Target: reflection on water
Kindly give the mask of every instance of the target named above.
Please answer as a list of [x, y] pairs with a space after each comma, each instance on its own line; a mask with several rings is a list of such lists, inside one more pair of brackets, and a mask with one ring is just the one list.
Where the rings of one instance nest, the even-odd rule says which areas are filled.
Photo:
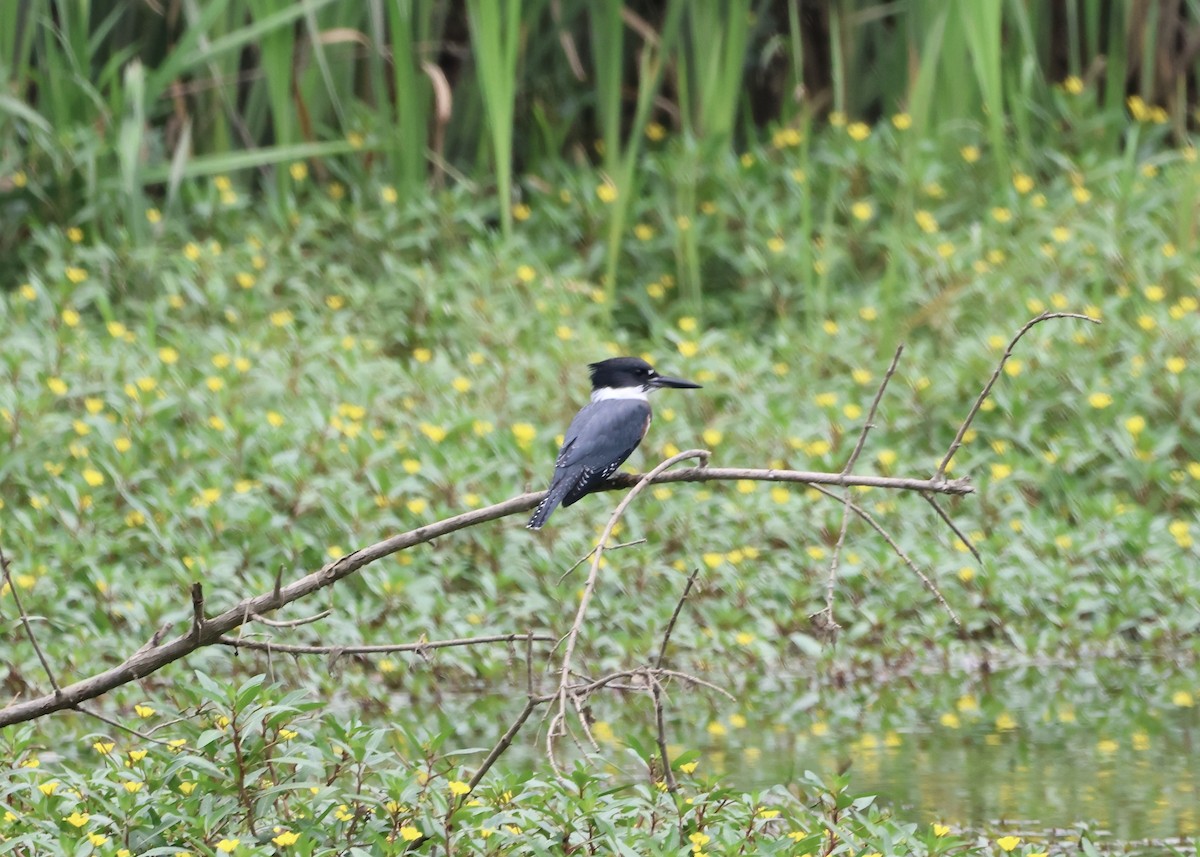
[[1153, 837], [1191, 837], [1200, 833], [1200, 759], [1194, 743], [1200, 697], [1200, 678], [1193, 667], [1182, 671], [1178, 665], [1109, 661], [1055, 670], [1043, 666], [1002, 671], [975, 681], [958, 673], [915, 677], [882, 685], [876, 681], [849, 687], [810, 689], [802, 711], [776, 710], [775, 715], [728, 714], [707, 724], [705, 736], [694, 736], [692, 746], [707, 746], [710, 763], [733, 779], [752, 786], [794, 781], [807, 769], [824, 776], [848, 768], [853, 792], [876, 794], [905, 818], [973, 828], [1016, 825], [1035, 832], [1086, 824], [1094, 831], [1125, 840]]

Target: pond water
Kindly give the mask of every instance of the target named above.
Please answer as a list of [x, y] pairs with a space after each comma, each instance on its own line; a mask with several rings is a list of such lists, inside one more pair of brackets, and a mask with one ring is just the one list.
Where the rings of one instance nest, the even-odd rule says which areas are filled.
[[903, 817], [972, 829], [1040, 832], [1085, 827], [1094, 835], [1121, 840], [1193, 838], [1200, 834], [1200, 756], [1196, 744], [1200, 722], [1200, 671], [1172, 660], [1135, 661], [1105, 660], [1062, 664], [1039, 664], [990, 671], [985, 677], [954, 671], [884, 680], [862, 680], [840, 687], [808, 687], [800, 709], [756, 717], [735, 715], [709, 722], [694, 745], [706, 746], [710, 764], [737, 782], [756, 786], [795, 781], [808, 769], [825, 778], [844, 770], [849, 773], [852, 792], [876, 794]]

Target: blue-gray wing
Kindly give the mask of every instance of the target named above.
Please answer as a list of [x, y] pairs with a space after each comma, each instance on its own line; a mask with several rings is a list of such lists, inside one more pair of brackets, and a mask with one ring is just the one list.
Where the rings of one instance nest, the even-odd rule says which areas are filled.
[[648, 402], [638, 399], [610, 399], [586, 405], [576, 416], [568, 428], [563, 445], [556, 462], [555, 483], [569, 479], [569, 486], [563, 498], [562, 506], [569, 506], [587, 494], [592, 487], [610, 477], [637, 447], [645, 435], [651, 419], [651, 410]]

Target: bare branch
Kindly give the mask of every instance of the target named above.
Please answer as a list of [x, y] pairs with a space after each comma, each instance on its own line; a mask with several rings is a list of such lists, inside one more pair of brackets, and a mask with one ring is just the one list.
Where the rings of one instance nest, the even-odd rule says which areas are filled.
[[1044, 312], [1025, 324], [1011, 340], [994, 371], [962, 423], [949, 449], [935, 471], [932, 481], [937, 483], [943, 479], [950, 461], [961, 446], [962, 440], [999, 377], [1006, 362], [1010, 358], [1017, 343], [1029, 330], [1038, 324], [1051, 319], [1062, 318], [1071, 318], [1085, 321], [1095, 324], [1101, 324], [1100, 320], [1083, 314], [1056, 312]]

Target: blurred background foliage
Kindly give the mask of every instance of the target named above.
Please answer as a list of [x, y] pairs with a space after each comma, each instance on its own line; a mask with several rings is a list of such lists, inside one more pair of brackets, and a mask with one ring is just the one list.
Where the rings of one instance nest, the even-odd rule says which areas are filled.
[[[1200, 6], [1189, 0], [1064, 0], [1060, 2], [904, 0], [589, 2], [582, 0], [500, 0], [493, 2], [262, 0], [22, 0], [0, 6], [0, 214], [20, 226], [0, 234], [0, 258], [15, 258], [34, 224], [93, 225], [107, 241], [139, 243], [153, 237], [143, 210], [178, 211], [181, 183], [196, 176], [227, 175], [262, 192], [281, 223], [291, 214], [285, 166], [306, 165], [320, 178], [352, 183], [368, 174], [389, 183], [404, 200], [451, 181], [495, 194], [495, 218], [507, 235], [526, 187], [513, 176], [535, 176], [563, 161], [600, 163], [612, 196], [603, 261], [606, 289], [615, 290], [622, 234], [640, 181], [638, 154], [646, 139], [677, 132], [688, 142], [672, 179], [682, 205], [700, 204], [696, 165], [760, 138], [772, 128], [792, 129], [800, 146], [816, 117], [854, 117], [870, 122], [902, 112], [919, 147], [971, 122], [985, 127], [992, 178], [1005, 184], [1016, 164], [1035, 170], [1068, 130], [1097, 155], [1115, 155], [1136, 141], [1136, 120], [1151, 119], [1182, 142], [1196, 107]], [[1075, 81], [1096, 109], [1064, 113], [1053, 83]], [[680, 247], [681, 267], [696, 280], [703, 250], [693, 240]]]

